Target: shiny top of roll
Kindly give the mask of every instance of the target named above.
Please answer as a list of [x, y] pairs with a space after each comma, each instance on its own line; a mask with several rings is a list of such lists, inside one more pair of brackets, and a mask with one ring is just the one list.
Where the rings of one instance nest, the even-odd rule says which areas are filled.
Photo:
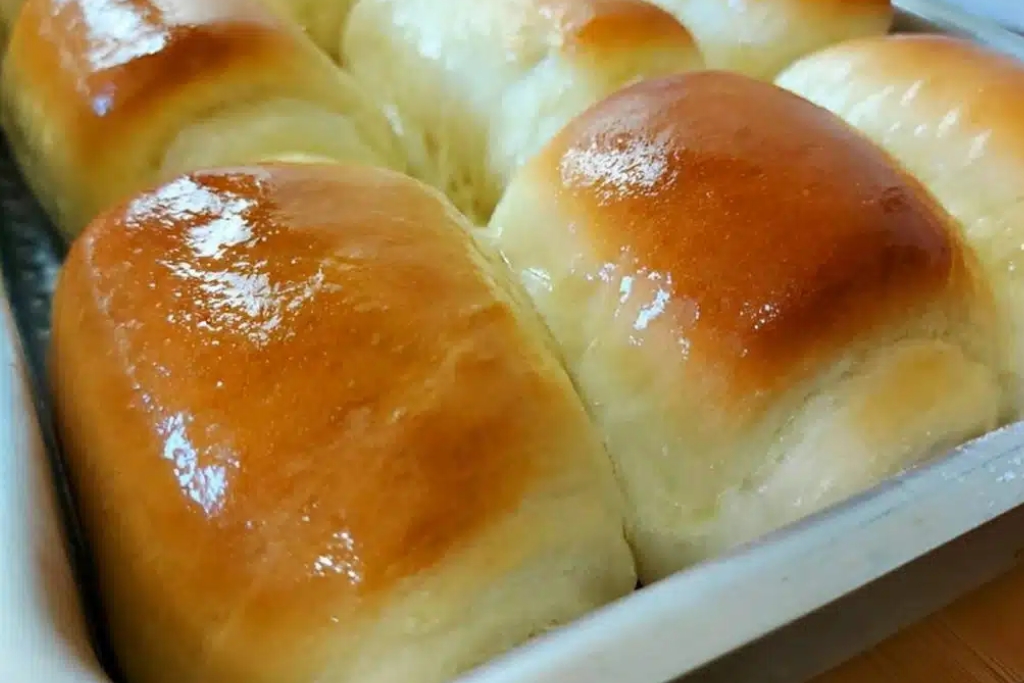
[[[527, 183], [540, 194], [553, 192], [551, 219], [569, 227], [582, 253], [571, 262], [595, 281], [620, 282], [616, 317], [629, 322], [634, 344], [671, 337], [680, 354], [726, 377], [730, 392], [773, 387], [793, 372], [880, 325], [898, 323], [910, 305], [926, 301], [963, 280], [963, 251], [950, 229], [948, 218], [929, 195], [885, 154], [835, 116], [779, 88], [735, 74], [708, 71], [643, 82], [624, 89], [580, 115], [526, 167], [516, 182]], [[518, 201], [514, 182], [506, 201]]]
[[[75, 241], [61, 276], [54, 316], [84, 321], [96, 341], [79, 338], [98, 358], [88, 362], [115, 374], [98, 395], [83, 399], [110, 404], [103, 435], [115, 435], [124, 448], [103, 449], [72, 426], [74, 443], [90, 445], [80, 471], [108, 472], [122, 495], [147, 497], [147, 505], [132, 511], [176, 576], [164, 589], [216, 595], [218, 606], [254, 600], [292, 601], [291, 613], [317, 617], [329, 590], [369, 596], [430, 565], [517, 505], [524, 489], [555, 466], [542, 457], [567, 415], [585, 425], [582, 408], [565, 401], [569, 382], [522, 335], [512, 308], [502, 297], [470, 243], [467, 227], [443, 199], [404, 176], [376, 169], [323, 165], [281, 165], [195, 173], [170, 182], [102, 215]], [[81, 373], [64, 357], [58, 371]], [[219, 607], [196, 605], [189, 611], [216, 613]]]
[[359, 115], [366, 106], [348, 78], [293, 25], [253, 0], [27, 0], [14, 28], [4, 70], [4, 97], [34, 110], [21, 113], [23, 127], [60, 131], [64, 145], [74, 148], [73, 158], [102, 155], [114, 136], [131, 140], [137, 130], [158, 129], [161, 122], [183, 110], [199, 115], [210, 114], [211, 93], [237, 90], [236, 101], [263, 96], [270, 90], [278, 97], [308, 98], [313, 91], [326, 108]]
[[512, 3], [518, 16], [534, 18], [557, 35], [565, 53], [571, 51], [632, 49], [650, 42], [667, 42], [675, 46], [682, 44], [694, 44], [692, 36], [670, 13], [644, 0], [585, 0], [581, 2], [569, 0], [520, 0]]
[[[3, 67], [2, 97], [4, 124], [19, 164], [40, 200], [61, 229], [74, 236], [101, 210], [168, 173], [192, 170], [193, 165], [173, 169], [178, 157], [168, 149], [187, 139], [190, 126], [261, 104], [286, 103], [341, 116], [339, 137], [350, 142], [344, 153], [379, 159], [381, 165], [392, 165], [394, 139], [386, 119], [367, 96], [293, 24], [279, 17], [256, 0], [27, 0], [15, 28]], [[223, 161], [228, 164], [251, 161], [243, 155]]]
[[[853, 40], [824, 49], [801, 60], [779, 75], [778, 84], [817, 100], [822, 98], [829, 109], [841, 109], [844, 117], [856, 124], [860, 118], [873, 117], [881, 106], [889, 107], [896, 101], [907, 119], [915, 122], [915, 135], [934, 137], [937, 145], [945, 139], [976, 135], [972, 145], [975, 162], [983, 154], [1007, 160], [1024, 160], [1024, 68], [1020, 60], [967, 40], [943, 35], [907, 34]], [[886, 113], [892, 121], [888, 137], [903, 134], [903, 127], [893, 113]]]
[[[132, 118], [161, 101], [152, 97], [153, 91], [188, 86], [194, 80], [240, 64], [253, 71], [268, 67], [296, 47], [295, 32], [259, 3], [240, 0], [72, 0], [27, 0], [13, 32], [11, 50], [13, 59], [17, 61], [21, 79], [49, 89], [53, 100], [62, 98], [79, 111], [67, 119], [79, 125], [98, 119]], [[88, 141], [94, 146], [102, 146], [107, 140], [96, 138]]]

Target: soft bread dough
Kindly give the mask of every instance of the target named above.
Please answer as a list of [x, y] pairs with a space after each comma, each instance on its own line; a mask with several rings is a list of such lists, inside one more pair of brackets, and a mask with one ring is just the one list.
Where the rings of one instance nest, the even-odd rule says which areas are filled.
[[920, 460], [995, 427], [1000, 408], [991, 295], [947, 216], [918, 182], [900, 170], [890, 158], [833, 115], [775, 86], [726, 72], [703, 72], [644, 82], [624, 89], [580, 115], [518, 173], [495, 212], [489, 234], [520, 278], [562, 348], [564, 360], [605, 438], [631, 508], [631, 536], [643, 581], [655, 580], [851, 495]]
[[858, 41], [828, 49], [802, 60], [779, 76], [778, 83], [842, 117], [896, 157], [914, 175], [923, 182], [957, 220], [969, 244], [976, 250], [1000, 301], [1000, 313], [1004, 326], [1001, 336], [1006, 348], [1013, 419], [1024, 417], [1024, 192], [1024, 68], [1019, 61], [959, 39], [936, 36], [896, 36]]
[[695, 36], [709, 68], [731, 70], [764, 80], [770, 80], [780, 71], [798, 58], [829, 45], [851, 39], [888, 33], [895, 13], [889, 0], [650, 0], [675, 15]]
[[60, 277], [54, 307], [52, 375], [59, 429], [86, 533], [95, 557], [111, 635], [127, 678], [135, 683], [389, 682], [440, 683], [531, 637], [632, 591], [637, 577], [623, 531], [622, 501], [601, 443], [533, 311], [522, 306], [497, 258], [476, 247], [467, 224], [442, 196], [403, 175], [366, 167], [305, 164], [228, 169], [183, 175], [104, 213], [75, 241]]

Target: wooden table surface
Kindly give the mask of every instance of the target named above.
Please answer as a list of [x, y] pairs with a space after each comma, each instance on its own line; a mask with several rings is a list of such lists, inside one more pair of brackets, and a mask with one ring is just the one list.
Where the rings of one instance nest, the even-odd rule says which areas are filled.
[[818, 678], [814, 683], [1024, 683], [1024, 565], [895, 636], [873, 649]]

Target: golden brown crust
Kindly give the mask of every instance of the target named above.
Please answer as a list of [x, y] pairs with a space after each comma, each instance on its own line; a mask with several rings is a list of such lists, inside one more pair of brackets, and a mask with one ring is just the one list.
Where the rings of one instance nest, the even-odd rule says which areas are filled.
[[559, 17], [561, 33], [565, 36], [567, 47], [588, 51], [636, 50], [640, 45], [649, 48], [663, 42], [677, 49], [683, 45], [689, 44], [696, 49], [692, 36], [671, 14], [651, 3], [643, 0], [586, 0], [582, 2], [567, 2], [563, 0], [541, 0], [533, 3], [542, 16]]
[[364, 136], [367, 149], [382, 152], [382, 163], [389, 162], [390, 131], [382, 114], [294, 25], [278, 17], [256, 0], [209, 2], [205, 0], [29, 0], [15, 27], [3, 69], [3, 121], [17, 158], [32, 187], [61, 228], [74, 235], [100, 210], [163, 177], [166, 149], [187, 126], [230, 110], [271, 100], [308, 103], [319, 111], [336, 113], [354, 128], [345, 135]]
[[[816, 74], [816, 79], [834, 87], [839, 98], [849, 86], [845, 81], [852, 72], [860, 78], [884, 79], [891, 90], [902, 94], [899, 103], [910, 118], [919, 119], [934, 112], [946, 129], [954, 128], [986, 135], [988, 149], [1019, 158], [1024, 157], [1024, 128], [1019, 124], [1024, 116], [1024, 66], [1019, 60], [967, 40], [948, 36], [902, 34], [849, 41], [809, 56], [778, 77], [784, 88], [788, 80], [820, 65], [836, 65], [832, 70]], [[855, 112], [844, 112], [845, 117]]]
[[68, 144], [81, 144], [81, 155], [101, 153], [113, 132], [146, 120], [152, 109], [166, 105], [166, 93], [192, 86], [197, 79], [211, 79], [243, 64], [249, 69], [266, 68], [294, 49], [295, 36], [259, 4], [236, 0], [221, 2], [186, 0], [163, 4], [149, 0], [102, 0], [98, 2], [69, 1], [56, 4], [51, 0], [27, 0], [12, 37], [11, 53], [19, 68], [19, 79], [43, 91], [37, 97], [45, 106], [64, 101], [66, 110], [61, 118]]
[[[876, 12], [893, 11], [891, 0], [788, 0], [816, 10], [824, 10], [830, 8], [847, 12], [855, 11]], [[773, 2], [778, 0], [753, 0], [760, 3]], [[746, 1], [750, 4], [752, 0]]]
[[964, 276], [963, 252], [941, 210], [918, 184], [901, 172], [887, 156], [837, 118], [776, 87], [724, 72], [703, 72], [641, 83], [619, 92], [572, 122], [532, 165], [561, 192], [568, 221], [586, 225], [595, 263], [609, 263], [656, 282], [666, 293], [657, 313], [671, 316], [675, 337], [687, 347], [689, 356], [719, 367], [733, 389], [768, 388], [789, 377], [792, 370], [904, 312], [908, 303], [927, 300]]
[[997, 298], [1002, 328], [997, 335], [1005, 349], [1007, 376], [1016, 413], [1024, 403], [1024, 324], [1020, 273], [1024, 272], [1021, 231], [1024, 222], [1024, 205], [1020, 201], [1024, 169], [1024, 68], [1016, 59], [963, 39], [934, 35], [903, 35], [851, 41], [816, 53], [792, 65], [779, 76], [776, 83], [839, 115], [889, 152], [935, 196], [958, 222], [962, 236], [976, 253]]
[[410, 173], [444, 191], [460, 209], [479, 222], [486, 222], [513, 172], [585, 106], [638, 79], [701, 67], [701, 55], [688, 31], [668, 13], [640, 0], [502, 0], [468, 4], [462, 0], [361, 0], [350, 14], [344, 41], [344, 61], [357, 80], [393, 111], [407, 148]]
[[[802, 13], [827, 16], [833, 13], [839, 13], [841, 17], [852, 18], [861, 13], [871, 16], [886, 15], [891, 16], [894, 12], [891, 0], [730, 0], [726, 3], [730, 11], [738, 16], [750, 13], [761, 14], [765, 12], [785, 12], [797, 16]], [[697, 6], [718, 1], [716, 0], [662, 0], [662, 4], [676, 3]]]
[[[730, 73], [707, 71], [644, 82], [625, 88], [577, 117], [516, 175], [485, 232], [499, 246], [563, 350], [564, 361], [603, 436], [629, 505], [629, 533], [642, 581], [657, 580], [870, 486], [898, 470], [990, 428], [997, 422], [1000, 394], [991, 292], [951, 222], [926, 191], [878, 147], [825, 110], [772, 85]], [[871, 421], [878, 405], [902, 405], [901, 414]]]
[[[172, 605], [178, 594], [208, 636], [229, 611], [245, 610], [247, 629], [266, 619], [311, 621], [385, 591], [401, 580], [435, 564], [521, 503], [524, 489], [562, 465], [544, 458], [561, 437], [556, 424], [586, 423], [581, 406], [567, 400], [569, 382], [524, 339], [512, 310], [496, 294], [447, 204], [404, 176], [362, 168], [284, 165], [193, 174], [151, 191], [97, 219], [73, 246], [62, 274], [55, 303], [54, 388], [72, 472], [85, 500], [87, 528], [105, 544], [118, 542], [101, 526], [108, 511], [121, 511], [128, 551], [144, 537], [161, 561], [142, 574], [163, 586], [161, 604]], [[134, 570], [127, 556], [102, 568], [109, 583]]]

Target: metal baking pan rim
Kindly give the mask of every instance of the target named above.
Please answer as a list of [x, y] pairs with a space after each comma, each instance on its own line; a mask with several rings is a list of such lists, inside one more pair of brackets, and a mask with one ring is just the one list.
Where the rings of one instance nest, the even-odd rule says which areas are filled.
[[[610, 683], [620, 681], [659, 683], [675, 680], [778, 630], [1024, 505], [1024, 423], [1016, 423], [976, 439], [927, 465], [890, 479], [873, 489], [725, 555], [647, 587], [525, 647], [463, 679], [458, 683]], [[1024, 552], [1024, 537], [1006, 551], [1014, 556]]]

